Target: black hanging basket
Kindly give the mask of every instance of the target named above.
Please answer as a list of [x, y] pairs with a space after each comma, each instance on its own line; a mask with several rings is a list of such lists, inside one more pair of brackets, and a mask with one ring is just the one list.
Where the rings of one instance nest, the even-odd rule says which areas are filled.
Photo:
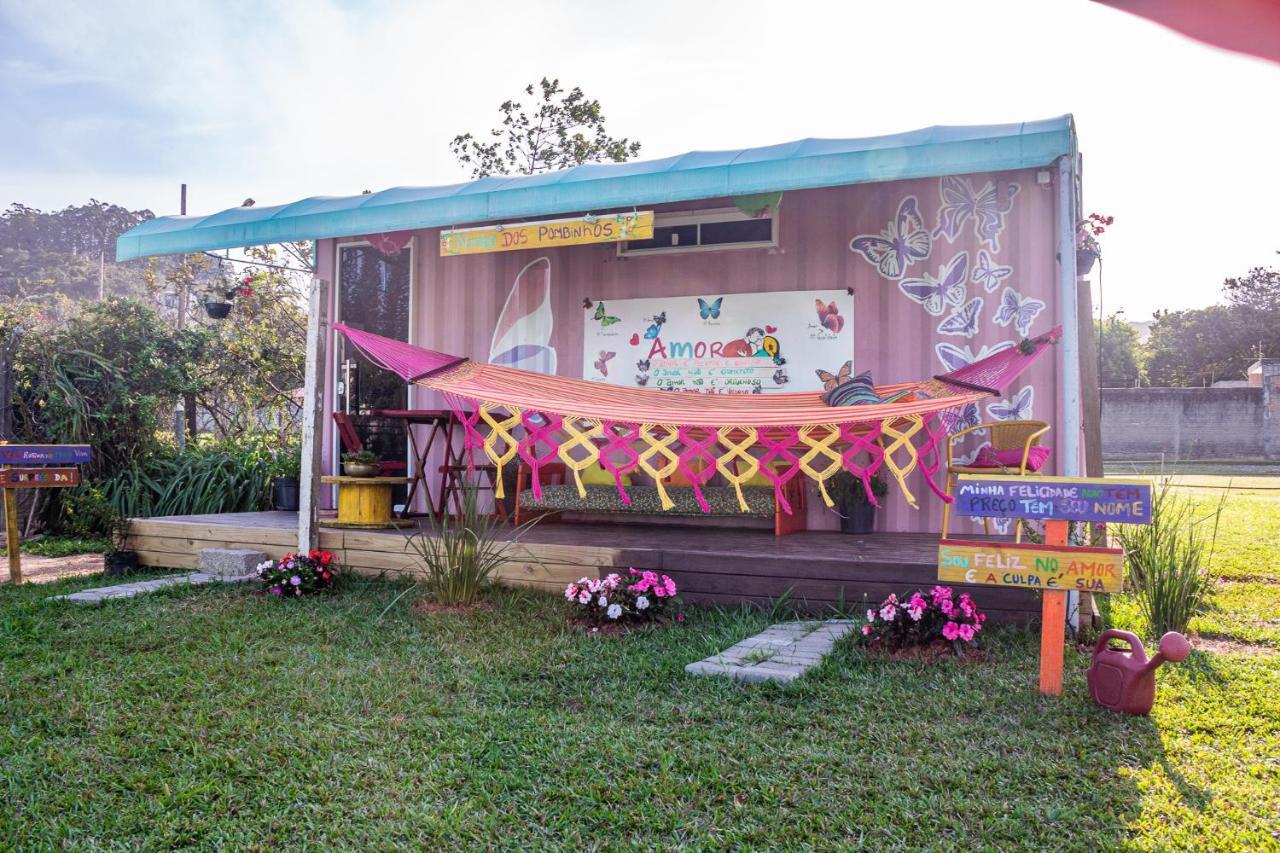
[[228, 302], [206, 302], [204, 307], [209, 317], [213, 319], [225, 319], [228, 317], [232, 307], [232, 303]]
[[1088, 274], [1091, 270], [1099, 257], [1097, 253], [1086, 249], [1076, 249], [1076, 272], [1079, 277]]

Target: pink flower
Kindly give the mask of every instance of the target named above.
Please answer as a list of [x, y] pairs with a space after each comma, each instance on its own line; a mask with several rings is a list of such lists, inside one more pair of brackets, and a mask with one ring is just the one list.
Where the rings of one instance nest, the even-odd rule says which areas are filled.
[[872, 630], [870, 625], [864, 625], [862, 628], [862, 633], [864, 636], [870, 634]]
[[896, 609], [893, 604], [888, 603], [880, 610], [879, 614], [882, 619], [886, 621], [893, 621], [896, 616]]
[[959, 626], [958, 631], [960, 638], [967, 642], [972, 641], [974, 637], [974, 627], [968, 624], [963, 624]]
[[946, 640], [953, 641], [960, 636], [960, 627], [957, 623], [950, 621], [943, 626], [943, 635]]
[[945, 599], [941, 601], [939, 606], [944, 615], [951, 617], [955, 611], [955, 607], [951, 601]]
[[677, 592], [677, 588], [675, 583], [670, 577], [664, 576], [664, 585], [668, 596], [675, 596]]
[[660, 586], [655, 586], [653, 589], [655, 596], [661, 598], [666, 595], [665, 588]]
[[923, 608], [914, 607], [910, 607], [907, 612], [912, 621], [918, 621], [922, 618], [923, 612]]
[[573, 584], [569, 584], [566, 588], [564, 595], [567, 600], [575, 599], [578, 595], [578, 590], [577, 586]]
[[679, 612], [676, 617], [677, 622], [683, 623], [685, 620], [685, 615], [683, 612]]

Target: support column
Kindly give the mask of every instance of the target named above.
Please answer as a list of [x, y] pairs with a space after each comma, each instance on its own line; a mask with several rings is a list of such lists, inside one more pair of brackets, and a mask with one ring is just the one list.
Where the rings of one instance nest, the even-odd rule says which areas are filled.
[[330, 286], [328, 280], [313, 277], [311, 285], [306, 343], [305, 381], [303, 412], [298, 525], [298, 551], [304, 554], [318, 546], [318, 500], [321, 474], [325, 368], [329, 333]]

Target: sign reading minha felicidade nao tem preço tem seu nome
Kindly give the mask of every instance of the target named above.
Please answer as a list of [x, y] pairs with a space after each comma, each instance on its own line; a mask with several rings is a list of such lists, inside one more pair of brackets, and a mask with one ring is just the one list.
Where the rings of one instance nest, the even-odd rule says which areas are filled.
[[440, 256], [454, 256], [520, 250], [649, 239], [653, 238], [654, 216], [652, 211], [635, 212], [486, 226], [442, 231], [439, 238]]
[[1151, 487], [1149, 482], [1138, 480], [1037, 476], [1017, 477], [962, 474], [958, 479], [953, 511], [963, 516], [1144, 524], [1151, 523]]

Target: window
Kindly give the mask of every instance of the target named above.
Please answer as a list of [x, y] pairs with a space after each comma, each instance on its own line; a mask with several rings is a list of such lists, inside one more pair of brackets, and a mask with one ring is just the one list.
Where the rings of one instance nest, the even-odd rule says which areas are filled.
[[665, 253], [777, 247], [777, 211], [773, 210], [766, 216], [753, 218], [734, 208], [726, 208], [685, 213], [659, 214], [655, 217], [654, 237], [646, 240], [633, 240], [619, 244], [618, 255], [625, 256]]

